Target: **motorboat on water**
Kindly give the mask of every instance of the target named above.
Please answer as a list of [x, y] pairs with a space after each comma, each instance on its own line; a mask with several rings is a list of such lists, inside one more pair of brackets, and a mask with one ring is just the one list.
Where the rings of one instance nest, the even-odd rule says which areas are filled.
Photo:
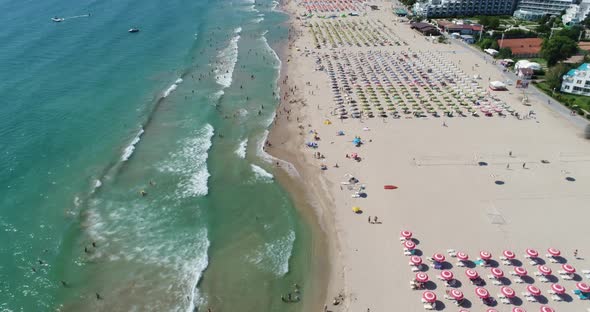
[[54, 22], [61, 22], [65, 20], [64, 18], [54, 17], [50, 19]]
[[136, 33], [140, 31], [138, 28], [132, 28], [127, 31], [130, 33]]

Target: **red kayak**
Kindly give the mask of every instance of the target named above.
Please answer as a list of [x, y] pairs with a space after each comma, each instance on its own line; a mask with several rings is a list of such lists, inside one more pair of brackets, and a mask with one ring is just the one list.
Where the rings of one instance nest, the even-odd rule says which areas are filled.
[[384, 189], [389, 190], [397, 189], [399, 187], [392, 185], [384, 185]]

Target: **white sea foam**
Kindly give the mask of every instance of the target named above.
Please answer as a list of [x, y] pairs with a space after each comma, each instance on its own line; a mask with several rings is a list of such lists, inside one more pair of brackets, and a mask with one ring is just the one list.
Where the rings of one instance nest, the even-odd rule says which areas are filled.
[[251, 21], [254, 23], [261, 23], [264, 19], [264, 17], [258, 17], [254, 19]]
[[243, 28], [239, 27], [234, 30], [235, 36], [231, 40], [226, 48], [219, 52], [218, 58], [222, 63], [217, 67], [215, 71], [216, 75], [216, 82], [225, 88], [231, 86], [232, 82], [233, 72], [238, 59], [238, 43], [242, 29]]
[[246, 256], [246, 259], [251, 263], [256, 264], [259, 268], [270, 271], [278, 276], [282, 276], [289, 272], [289, 263], [292, 253], [296, 236], [294, 231], [290, 230], [287, 235], [267, 243], [255, 250], [253, 255]]
[[268, 163], [272, 163], [273, 164], [278, 163], [282, 168], [282, 169], [286, 170], [288, 174], [294, 177], [298, 177], [300, 176], [294, 165], [288, 162], [273, 156], [264, 151], [264, 145], [268, 138], [269, 133], [266, 129], [261, 137], [258, 141], [256, 153], [259, 158]]
[[96, 189], [101, 187], [102, 186], [102, 182], [98, 179], [95, 180], [94, 188]]
[[207, 195], [208, 191], [207, 181], [210, 175], [208, 171], [206, 162], [208, 157], [208, 152], [212, 144], [212, 138], [214, 134], [214, 129], [210, 124], [206, 124], [203, 128], [198, 131], [193, 137], [179, 141], [180, 150], [171, 153], [169, 157], [170, 159], [159, 167], [160, 171], [173, 173], [179, 175], [180, 180], [177, 186], [176, 195], [181, 198], [184, 198]]
[[275, 11], [277, 7], [280, 3], [277, 1], [272, 1], [272, 3], [271, 10], [274, 11]]
[[169, 96], [173, 91], [177, 89], [178, 85], [182, 83], [184, 79], [178, 78], [169, 88], [165, 90], [162, 96], [165, 98]]
[[244, 159], [245, 159], [246, 155], [247, 144], [248, 142], [248, 138], [245, 138], [240, 142], [238, 147], [235, 151], [235, 154], [238, 155], [239, 158]]
[[136, 144], [141, 140], [141, 137], [144, 132], [144, 128], [141, 128], [137, 135], [134, 138], [129, 145], [125, 148], [121, 157], [121, 161], [126, 161], [130, 158], [133, 153], [135, 149]]
[[270, 182], [274, 179], [273, 175], [257, 165], [251, 164], [251, 169], [254, 174], [256, 181], [265, 182]]
[[272, 49], [265, 35], [269, 31], [265, 31], [262, 35], [261, 38], [268, 52], [273, 56], [275, 60], [275, 64], [274, 68], [279, 69], [281, 68], [281, 65], [282, 63], [278, 55], [274, 49]]
[[224, 90], [219, 90], [211, 94], [210, 98], [216, 103], [224, 94], [225, 93]]

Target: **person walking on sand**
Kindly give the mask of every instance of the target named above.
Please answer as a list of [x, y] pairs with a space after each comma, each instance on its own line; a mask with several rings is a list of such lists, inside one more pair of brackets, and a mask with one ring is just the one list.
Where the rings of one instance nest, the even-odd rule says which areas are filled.
[[522, 168], [526, 168], [526, 162], [524, 163], [523, 164]]
[[368, 223], [371, 223], [371, 216], [369, 216], [368, 219]]
[[575, 249], [573, 254], [575, 259], [578, 259], [578, 249]]

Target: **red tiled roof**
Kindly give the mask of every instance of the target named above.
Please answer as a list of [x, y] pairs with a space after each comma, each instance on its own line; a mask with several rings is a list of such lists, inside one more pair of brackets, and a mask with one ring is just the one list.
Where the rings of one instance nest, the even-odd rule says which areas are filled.
[[578, 47], [582, 50], [590, 51], [590, 42], [579, 42], [578, 45]]
[[520, 39], [509, 39], [499, 40], [496, 42], [503, 48], [510, 48], [513, 55], [526, 55], [539, 54], [543, 40], [540, 38], [522, 38]]

